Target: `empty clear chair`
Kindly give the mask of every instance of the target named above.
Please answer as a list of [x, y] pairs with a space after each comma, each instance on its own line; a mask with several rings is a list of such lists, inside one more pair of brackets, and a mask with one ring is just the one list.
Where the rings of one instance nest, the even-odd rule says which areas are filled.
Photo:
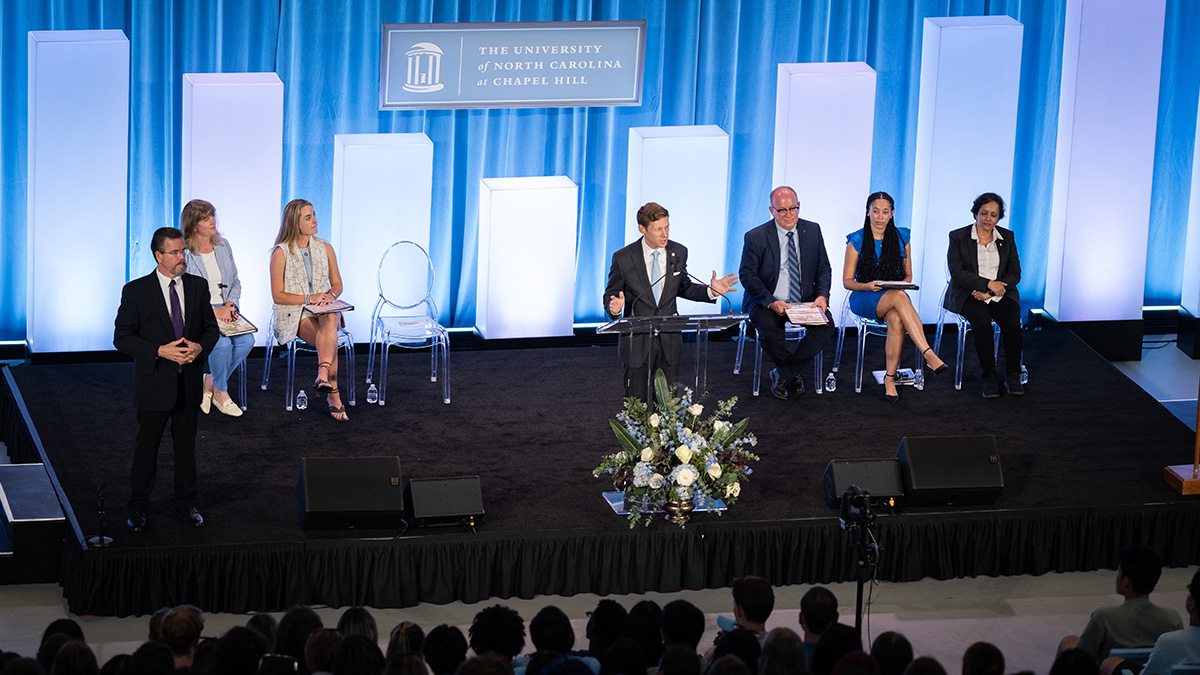
[[[887, 324], [878, 321], [859, 316], [850, 310], [848, 301], [843, 307], [838, 327], [838, 335], [834, 360], [832, 367], [832, 374], [838, 374], [843, 351], [844, 335], [848, 324], [853, 323], [857, 330], [857, 366], [855, 374], [855, 393], [861, 393], [866, 337], [873, 335], [886, 338], [887, 332]], [[919, 389], [923, 388], [924, 382], [923, 367], [924, 363], [923, 358], [919, 351], [914, 349], [917, 353], [913, 370], [914, 374], [914, 386]]]
[[[947, 317], [952, 317], [957, 327], [957, 347], [955, 377], [955, 389], [961, 391], [964, 367], [964, 357], [967, 333], [971, 330], [971, 324], [964, 317], [944, 308], [945, 299], [949, 289], [949, 280], [939, 300], [939, 313], [934, 343], [934, 351], [940, 355], [940, 348]], [[993, 348], [994, 358], [998, 358], [998, 353], [1001, 336], [1000, 327], [992, 321], [993, 335]], [[1020, 377], [1022, 385], [1028, 382], [1028, 372], [1023, 362], [1023, 353], [1020, 368]]]
[[[353, 407], [356, 403], [355, 390], [354, 343], [351, 334], [343, 328], [338, 329], [338, 353], [345, 352], [345, 367], [338, 372], [347, 374], [345, 378], [338, 376], [339, 383], [343, 381], [348, 383], [346, 388], [348, 404]], [[285, 410], [292, 411], [295, 391], [294, 380], [296, 351], [301, 350], [316, 353], [315, 348], [297, 337], [284, 346], [287, 350], [287, 379], [285, 395]], [[273, 350], [278, 341], [276, 337], [274, 315], [268, 323], [263, 376], [261, 390], [268, 389]]]
[[442, 382], [443, 403], [451, 403], [448, 354], [449, 340], [448, 332], [437, 320], [438, 311], [432, 296], [435, 274], [427, 252], [419, 245], [410, 241], [400, 241], [389, 247], [381, 257], [377, 275], [379, 295], [372, 314], [372, 333], [369, 350], [367, 382], [372, 383], [376, 347], [381, 350], [378, 389], [378, 405], [384, 405], [386, 398], [389, 348], [430, 349], [430, 382]]

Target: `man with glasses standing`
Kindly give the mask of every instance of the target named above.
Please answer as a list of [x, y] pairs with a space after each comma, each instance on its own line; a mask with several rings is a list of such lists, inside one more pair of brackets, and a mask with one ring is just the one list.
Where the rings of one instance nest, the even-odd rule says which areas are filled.
[[[772, 395], [784, 400], [796, 397], [805, 390], [800, 373], [823, 348], [835, 330], [828, 308], [828, 300], [831, 284], [831, 270], [819, 224], [799, 218], [799, 207], [796, 192], [789, 186], [779, 186], [771, 192], [769, 210], [773, 218], [745, 233], [739, 276], [745, 289], [743, 308], [756, 328], [762, 346], [776, 366], [770, 373]], [[788, 304], [810, 303], [826, 315], [826, 325], [806, 326], [806, 333], [793, 350], [789, 348], [785, 335], [786, 311]]]
[[154, 272], [125, 284], [115, 321], [114, 347], [135, 361], [134, 397], [138, 426], [131, 476], [128, 528], [137, 533], [149, 526], [148, 514], [155, 477], [159, 444], [169, 422], [174, 450], [174, 491], [176, 512], [192, 527], [204, 527], [204, 519], [195, 506], [197, 487], [195, 453], [196, 424], [202, 392], [205, 360], [217, 342], [219, 331], [204, 278], [185, 274], [184, 239], [181, 230], [166, 226], [154, 232], [151, 246], [157, 265]]

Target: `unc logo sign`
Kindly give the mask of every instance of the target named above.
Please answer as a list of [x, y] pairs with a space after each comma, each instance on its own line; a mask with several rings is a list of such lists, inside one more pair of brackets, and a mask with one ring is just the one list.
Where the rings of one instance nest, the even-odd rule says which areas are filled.
[[441, 81], [441, 63], [443, 52], [437, 45], [429, 42], [414, 43], [406, 53], [407, 61], [407, 76], [403, 89], [410, 92], [421, 93], [430, 93], [439, 91], [443, 89]]

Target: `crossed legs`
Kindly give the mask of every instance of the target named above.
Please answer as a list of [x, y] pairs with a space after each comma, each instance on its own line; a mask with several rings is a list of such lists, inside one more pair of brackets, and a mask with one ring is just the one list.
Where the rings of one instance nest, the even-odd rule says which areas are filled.
[[[889, 290], [882, 295], [876, 309], [877, 316], [888, 326], [885, 347], [885, 363], [887, 372], [893, 374], [897, 372], [905, 334], [909, 336], [930, 367], [935, 369], [942, 366], [943, 362], [937, 354], [933, 352], [925, 336], [921, 320], [907, 293], [901, 290]], [[897, 395], [894, 378], [884, 378], [885, 392], [889, 395]]]
[[[319, 366], [316, 377], [318, 381], [326, 378], [333, 387], [333, 391], [329, 392], [328, 399], [331, 411], [335, 419], [344, 420], [346, 416], [337, 387], [338, 360], [337, 355], [338, 333], [340, 314], [330, 313], [304, 318], [299, 322], [298, 333], [303, 340], [316, 348]], [[335, 408], [340, 409], [340, 413], [333, 412]]]

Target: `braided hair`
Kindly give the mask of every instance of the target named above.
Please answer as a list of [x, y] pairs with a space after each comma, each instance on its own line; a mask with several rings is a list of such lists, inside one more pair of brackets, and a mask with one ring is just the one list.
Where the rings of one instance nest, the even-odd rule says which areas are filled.
[[856, 281], [865, 282], [878, 280], [885, 281], [893, 281], [902, 280], [905, 276], [899, 233], [894, 221], [894, 215], [887, 223], [882, 242], [881, 256], [876, 258], [869, 210], [873, 201], [880, 199], [887, 201], [894, 211], [894, 200], [888, 193], [880, 191], [869, 195], [866, 202], [867, 213], [864, 218], [862, 245], [855, 272]]

